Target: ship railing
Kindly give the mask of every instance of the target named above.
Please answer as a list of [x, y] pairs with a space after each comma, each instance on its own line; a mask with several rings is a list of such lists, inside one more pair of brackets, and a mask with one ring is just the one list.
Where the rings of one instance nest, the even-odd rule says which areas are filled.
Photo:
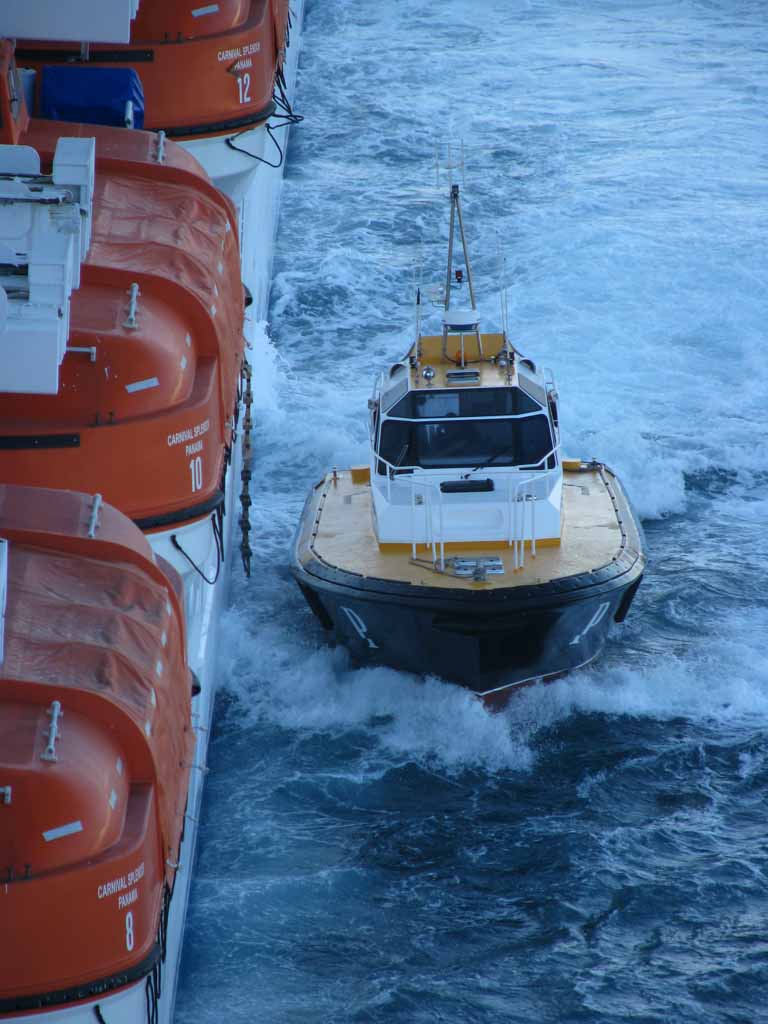
[[[560, 444], [556, 443], [550, 450], [535, 463], [517, 465], [500, 465], [490, 462], [474, 468], [458, 467], [454, 470], [458, 475], [454, 477], [445, 475], [449, 472], [446, 467], [431, 468], [418, 465], [406, 465], [390, 462], [379, 454], [372, 452], [371, 459], [371, 480], [385, 478], [387, 501], [392, 501], [392, 486], [395, 479], [399, 483], [404, 483], [403, 477], [409, 477], [412, 482], [420, 482], [431, 486], [452, 480], [468, 479], [476, 473], [489, 469], [496, 476], [509, 476], [512, 480], [524, 472], [535, 474], [525, 479], [546, 482], [551, 486], [561, 478]], [[554, 466], [550, 468], [546, 464], [554, 458]]]
[[[514, 571], [525, 566], [526, 547], [530, 548], [531, 555], [536, 557], [536, 507], [538, 501], [545, 500], [562, 475], [558, 457], [554, 469], [545, 469], [548, 461], [560, 452], [558, 444], [533, 465], [493, 468], [494, 478], [502, 484], [504, 517], [504, 534], [507, 544], [513, 551], [512, 559]], [[442, 484], [452, 480], [466, 480], [469, 474], [465, 472], [454, 478], [446, 478], [444, 470], [433, 476], [419, 466], [397, 466], [380, 457], [374, 457], [374, 469], [378, 463], [385, 468], [386, 492], [387, 500], [391, 502], [393, 479], [409, 488], [410, 538], [412, 558], [416, 560], [418, 544], [424, 544], [431, 549], [433, 564], [445, 571], [446, 518], [446, 506]], [[420, 511], [423, 512], [424, 531], [421, 540], [419, 527]], [[372, 472], [372, 481], [378, 476]]]

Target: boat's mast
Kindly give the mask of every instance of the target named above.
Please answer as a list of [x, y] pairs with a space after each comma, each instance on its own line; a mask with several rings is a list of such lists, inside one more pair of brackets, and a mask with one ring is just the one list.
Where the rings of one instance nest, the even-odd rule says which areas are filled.
[[453, 251], [455, 228], [455, 220], [458, 216], [458, 221], [463, 253], [466, 269], [469, 292], [472, 310], [476, 310], [476, 305], [471, 267], [464, 229], [459, 194], [459, 188], [458, 184], [452, 184], [450, 193], [451, 207], [449, 232], [447, 272], [444, 309], [449, 311], [452, 284], [453, 268]]
[[465, 236], [459, 196], [459, 185], [452, 185], [452, 203], [454, 203], [458, 218], [464, 258], [466, 267], [469, 292], [471, 304], [471, 308], [475, 311], [476, 307], [471, 266]]
[[[481, 361], [484, 357], [483, 352], [482, 338], [480, 334], [472, 275], [461, 210], [458, 184], [452, 184], [450, 193], [451, 211], [450, 217], [447, 272], [445, 292], [443, 327], [443, 343], [442, 347], [443, 359], [447, 358], [447, 343], [449, 327], [460, 334], [459, 366], [465, 367], [465, 349], [464, 338], [466, 333], [471, 333], [475, 336], [478, 355]], [[450, 311], [453, 269], [453, 250], [455, 230], [455, 223], [457, 216], [468, 282], [471, 310], [455, 311], [454, 323], [448, 315]], [[461, 283], [462, 277], [461, 271], [456, 270], [456, 281]]]

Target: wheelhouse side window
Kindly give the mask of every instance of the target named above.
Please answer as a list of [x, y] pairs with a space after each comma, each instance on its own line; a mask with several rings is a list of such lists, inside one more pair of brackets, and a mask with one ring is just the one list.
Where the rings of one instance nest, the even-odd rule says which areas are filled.
[[[378, 453], [380, 457], [393, 466], [408, 466], [414, 464], [411, 448], [411, 430], [412, 424], [402, 421], [394, 420], [387, 420], [382, 424], [381, 435], [381, 440]], [[377, 469], [379, 474], [386, 474], [387, 466], [379, 459]]]

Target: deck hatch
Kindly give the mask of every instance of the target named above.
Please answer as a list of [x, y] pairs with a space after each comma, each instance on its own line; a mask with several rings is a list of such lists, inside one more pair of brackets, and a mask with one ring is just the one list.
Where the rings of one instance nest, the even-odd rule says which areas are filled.
[[446, 373], [446, 379], [448, 383], [480, 383], [480, 371], [476, 369], [458, 369], [456, 370], [448, 370]]

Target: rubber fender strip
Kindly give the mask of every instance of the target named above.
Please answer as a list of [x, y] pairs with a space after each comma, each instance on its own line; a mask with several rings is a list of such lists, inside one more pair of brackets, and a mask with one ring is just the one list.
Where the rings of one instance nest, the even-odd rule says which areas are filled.
[[240, 118], [224, 121], [191, 126], [166, 127], [164, 131], [168, 138], [185, 138], [191, 136], [242, 130], [262, 122], [271, 116], [276, 111], [276, 103], [271, 99], [266, 106], [258, 111]]
[[223, 491], [219, 491], [207, 501], [198, 505], [189, 507], [173, 512], [157, 516], [133, 519], [134, 524], [143, 531], [169, 526], [201, 517], [217, 509], [223, 504], [225, 497]]
[[81, 49], [71, 49], [57, 50], [26, 48], [16, 48], [15, 57], [18, 64], [27, 61], [48, 64], [73, 63], [84, 66], [101, 63], [131, 63], [140, 62], [145, 63], [154, 61], [154, 49], [106, 50], [92, 50], [89, 61], [81, 61]]
[[80, 447], [80, 433], [70, 433], [68, 434], [11, 435], [0, 436], [0, 450], [33, 450], [75, 448]]
[[156, 942], [151, 953], [139, 963], [123, 972], [70, 988], [28, 996], [0, 1000], [0, 1013], [20, 1012], [45, 1008], [98, 996], [136, 981], [151, 973], [160, 958], [160, 946]]

